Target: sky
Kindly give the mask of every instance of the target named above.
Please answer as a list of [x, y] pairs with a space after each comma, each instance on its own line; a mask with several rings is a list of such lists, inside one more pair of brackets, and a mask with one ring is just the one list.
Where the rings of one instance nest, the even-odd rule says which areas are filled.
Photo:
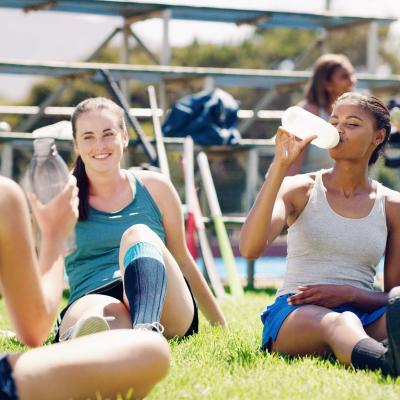
[[[82, 61], [117, 27], [121, 25], [121, 19], [117, 17], [107, 17], [84, 14], [49, 12], [42, 11], [25, 14], [20, 10], [4, 8], [0, 8], [0, 24], [1, 28], [0, 47], [0, 58], [23, 59], [29, 59], [37, 61]], [[239, 27], [233, 24], [228, 24], [188, 21], [170, 21], [170, 42], [172, 46], [183, 46], [192, 42], [195, 38], [204, 43], [208, 42], [217, 43], [226, 42], [230, 43], [240, 41], [252, 34], [252, 27], [244, 25]], [[399, 0], [383, 0], [372, 2], [368, 0], [330, 0], [331, 11], [347, 14], [363, 16], [400, 17]], [[0, 96], [11, 101], [16, 101], [26, 96], [28, 90], [36, 78], [19, 75], [0, 75]], [[298, 0], [268, 0], [268, 10], [321, 12], [325, 9], [327, 0], [311, 0], [299, 2]], [[161, 20], [155, 18], [133, 24], [135, 31], [149, 47], [157, 50], [161, 44], [162, 26]], [[182, 4], [192, 2], [206, 6], [215, 4], [233, 7], [239, 4], [239, 0], [174, 0]], [[392, 32], [393, 38], [400, 37], [400, 23], [396, 22], [393, 26]], [[246, 5], [260, 7], [260, 0], [245, 0]], [[117, 45], [116, 40], [113, 44]]]

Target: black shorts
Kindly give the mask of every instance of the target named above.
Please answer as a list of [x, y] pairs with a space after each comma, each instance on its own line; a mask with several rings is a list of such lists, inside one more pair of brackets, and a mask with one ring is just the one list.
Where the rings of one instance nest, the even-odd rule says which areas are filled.
[[14, 379], [12, 375], [12, 369], [7, 359], [8, 354], [3, 352], [0, 356], [0, 400], [18, 400], [18, 396], [16, 387]]
[[[124, 291], [123, 286], [122, 279], [118, 279], [110, 283], [92, 291], [87, 293], [86, 295], [93, 294], [100, 294], [112, 297], [122, 302], [123, 302], [123, 293]], [[190, 287], [186, 279], [185, 280], [191, 295], [194, 307], [194, 313], [192, 321], [187, 331], [183, 337], [187, 337], [199, 332], [198, 331], [199, 322], [198, 313], [198, 307], [193, 295]], [[69, 308], [73, 303], [71, 303], [64, 308], [58, 316], [55, 328], [55, 337], [54, 342], [59, 342], [59, 330], [62, 320]]]

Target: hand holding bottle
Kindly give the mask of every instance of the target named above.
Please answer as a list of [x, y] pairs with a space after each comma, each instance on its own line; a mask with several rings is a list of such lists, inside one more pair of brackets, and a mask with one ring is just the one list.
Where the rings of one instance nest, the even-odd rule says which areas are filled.
[[[30, 196], [32, 206], [36, 207], [35, 211], [37, 215], [39, 227], [42, 234], [46, 234], [50, 231], [59, 238], [63, 238], [65, 232], [70, 233], [65, 246], [65, 254], [67, 255], [75, 250], [75, 237], [71, 227], [75, 224], [76, 218], [72, 225], [69, 219], [70, 213], [75, 214], [75, 209], [78, 204], [76, 182], [71, 176], [67, 166], [63, 159], [58, 154], [54, 139], [45, 137], [34, 140], [33, 144], [34, 150], [30, 171], [30, 178], [31, 190], [35, 194]], [[56, 217], [54, 222], [51, 217], [58, 214], [59, 222]], [[49, 206], [48, 215], [42, 210], [48, 210], [45, 204]], [[53, 222], [57, 223], [53, 228]]]
[[37, 195], [31, 192], [27, 194], [34, 215], [40, 230], [42, 237], [50, 238], [55, 241], [58, 240], [66, 242], [73, 232], [78, 216], [78, 205], [79, 201], [78, 196], [78, 189], [76, 185], [76, 178], [71, 174], [62, 191], [51, 200], [44, 204], [37, 198]]
[[274, 161], [288, 168], [298, 157], [302, 152], [310, 143], [313, 140], [318, 136], [315, 135], [309, 136], [302, 140], [297, 139], [294, 135], [288, 132], [281, 127], [279, 127], [275, 139], [275, 154]]

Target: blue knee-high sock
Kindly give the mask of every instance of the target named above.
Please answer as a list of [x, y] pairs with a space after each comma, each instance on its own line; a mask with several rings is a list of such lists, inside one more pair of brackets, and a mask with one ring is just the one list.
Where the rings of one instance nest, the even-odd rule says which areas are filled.
[[124, 289], [130, 305], [130, 313], [133, 326], [139, 324], [159, 322], [165, 299], [167, 284], [167, 275], [161, 252], [156, 246], [146, 242], [138, 242], [128, 249], [125, 255], [124, 260], [125, 273], [124, 274]]

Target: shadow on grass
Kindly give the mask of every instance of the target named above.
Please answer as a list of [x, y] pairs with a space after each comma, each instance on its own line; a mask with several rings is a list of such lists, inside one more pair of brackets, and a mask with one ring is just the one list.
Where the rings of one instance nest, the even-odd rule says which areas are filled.
[[264, 288], [245, 288], [245, 293], [264, 294], [266, 294], [270, 296], [274, 296], [276, 294], [277, 290], [277, 288], [275, 287], [266, 287]]
[[[251, 288], [245, 287], [243, 288], [245, 293], [260, 294], [266, 295], [273, 296], [276, 294], [278, 288], [274, 287], [255, 288]], [[224, 289], [227, 294], [231, 294], [231, 291], [229, 286], [224, 286]]]

